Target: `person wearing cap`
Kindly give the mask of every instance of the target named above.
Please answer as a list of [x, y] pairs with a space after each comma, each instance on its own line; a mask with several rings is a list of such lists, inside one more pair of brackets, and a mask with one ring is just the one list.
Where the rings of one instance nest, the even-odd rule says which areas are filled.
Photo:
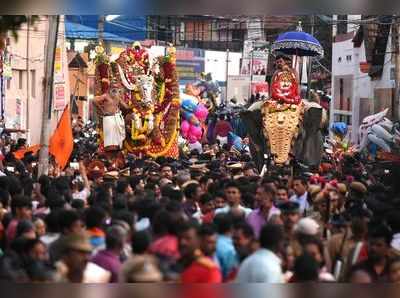
[[119, 278], [119, 282], [126, 283], [154, 283], [163, 281], [163, 275], [159, 267], [156, 259], [152, 256], [147, 254], [141, 255], [134, 255], [124, 263], [120, 272]]
[[276, 215], [280, 215], [280, 210], [274, 206], [273, 200], [274, 198], [275, 190], [264, 184], [257, 187], [255, 198], [257, 203], [258, 208], [249, 214], [246, 219], [247, 223], [253, 228], [257, 239], [258, 238], [262, 227], [270, 220], [272, 216]]
[[198, 225], [191, 222], [182, 224], [180, 228], [179, 237], [179, 247], [181, 255], [181, 262], [184, 268], [180, 277], [181, 282], [185, 284], [202, 283], [222, 283], [222, 276], [218, 265], [210, 258], [204, 255], [200, 248], [200, 241]]
[[308, 217], [300, 219], [294, 228], [294, 233], [301, 238], [303, 236], [317, 236], [320, 232], [320, 227], [318, 223], [314, 220], [311, 218]]
[[349, 187], [350, 189], [350, 195], [351, 197], [355, 197], [361, 199], [364, 197], [367, 192], [367, 190], [366, 186], [362, 183], [357, 181], [352, 181], [354, 182], [351, 182]]
[[60, 279], [67, 282], [79, 283], [83, 282], [84, 278], [84, 273], [87, 265], [89, 261], [92, 250], [92, 247], [90, 243], [87, 235], [83, 233], [79, 233], [77, 234], [71, 234], [65, 237], [62, 248], [61, 259], [55, 265]]
[[316, 221], [309, 217], [307, 218], [302, 218], [298, 220], [298, 222], [294, 225], [292, 233], [290, 235], [286, 235], [287, 237], [286, 241], [287, 245], [291, 247], [293, 251], [294, 257], [298, 257], [303, 254], [303, 245], [306, 240], [312, 237], [319, 237], [320, 227]]
[[[71, 279], [74, 278], [78, 279], [78, 277], [82, 275], [80, 273], [83, 267], [83, 278], [81, 282], [91, 284], [96, 283], [109, 283], [111, 276], [111, 272], [108, 271], [97, 265], [89, 260], [90, 256], [92, 252], [90, 242], [88, 242], [88, 236], [85, 232], [80, 234], [74, 234], [67, 237], [65, 254], [61, 261], [56, 264], [56, 268], [63, 268], [67, 268], [68, 277], [67, 281], [72, 282], [78, 282]], [[71, 278], [69, 273], [71, 270], [73, 273], [72, 278]], [[73, 242], [69, 245], [67, 244], [69, 241]]]

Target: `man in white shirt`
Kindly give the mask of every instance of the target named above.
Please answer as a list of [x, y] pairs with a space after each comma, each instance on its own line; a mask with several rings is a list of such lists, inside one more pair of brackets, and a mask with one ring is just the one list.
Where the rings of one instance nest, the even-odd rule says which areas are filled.
[[262, 228], [260, 235], [260, 242], [261, 248], [244, 260], [240, 267], [236, 280], [239, 283], [283, 283], [284, 281], [281, 265], [281, 261], [278, 255], [284, 248], [284, 230], [280, 225], [268, 224]]
[[244, 216], [245, 219], [252, 211], [252, 209], [248, 208], [245, 207], [240, 204], [241, 202], [241, 193], [238, 184], [234, 181], [233, 180], [225, 184], [224, 191], [226, 199], [228, 203], [228, 205], [222, 208], [219, 208], [215, 210], [215, 215], [219, 214], [220, 213], [233, 213], [236, 215], [240, 214]]
[[307, 183], [307, 182], [304, 178], [300, 177], [295, 177], [293, 180], [293, 187], [295, 194], [290, 199], [290, 201], [299, 203], [300, 209], [300, 213], [303, 214], [308, 211], [311, 207], [311, 206], [308, 200]]

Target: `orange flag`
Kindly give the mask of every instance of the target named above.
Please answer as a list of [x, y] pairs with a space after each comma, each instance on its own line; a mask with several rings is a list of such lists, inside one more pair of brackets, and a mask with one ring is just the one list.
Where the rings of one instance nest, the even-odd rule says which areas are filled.
[[31, 154], [36, 155], [39, 150], [40, 150], [41, 146], [42, 145], [33, 145], [25, 149], [20, 149], [13, 153], [15, 158], [19, 160], [23, 159], [26, 153], [33, 153]]
[[49, 153], [53, 155], [57, 163], [61, 169], [64, 169], [66, 166], [72, 153], [74, 144], [72, 131], [70, 111], [68, 104], [65, 108], [54, 133], [50, 139], [49, 146]]

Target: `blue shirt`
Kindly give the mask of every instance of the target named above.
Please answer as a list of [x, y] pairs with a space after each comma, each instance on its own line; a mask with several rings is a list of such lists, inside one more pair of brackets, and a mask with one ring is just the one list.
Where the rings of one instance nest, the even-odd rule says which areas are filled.
[[307, 199], [308, 195], [308, 192], [305, 192], [304, 194], [300, 196], [294, 195], [290, 198], [290, 201], [298, 203], [300, 208], [300, 213], [303, 214], [304, 214], [304, 212], [309, 210], [311, 207]]
[[217, 240], [216, 249], [216, 254], [221, 270], [223, 277], [226, 278], [231, 271], [238, 266], [238, 262], [239, 263], [237, 254], [233, 244], [232, 238], [228, 237], [224, 235], [219, 235]]

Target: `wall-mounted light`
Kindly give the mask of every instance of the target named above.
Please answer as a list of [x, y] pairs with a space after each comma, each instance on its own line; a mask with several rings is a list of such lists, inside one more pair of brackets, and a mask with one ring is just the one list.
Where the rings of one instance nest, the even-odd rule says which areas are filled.
[[105, 19], [107, 22], [110, 22], [114, 20], [120, 16], [121, 15], [107, 15]]

